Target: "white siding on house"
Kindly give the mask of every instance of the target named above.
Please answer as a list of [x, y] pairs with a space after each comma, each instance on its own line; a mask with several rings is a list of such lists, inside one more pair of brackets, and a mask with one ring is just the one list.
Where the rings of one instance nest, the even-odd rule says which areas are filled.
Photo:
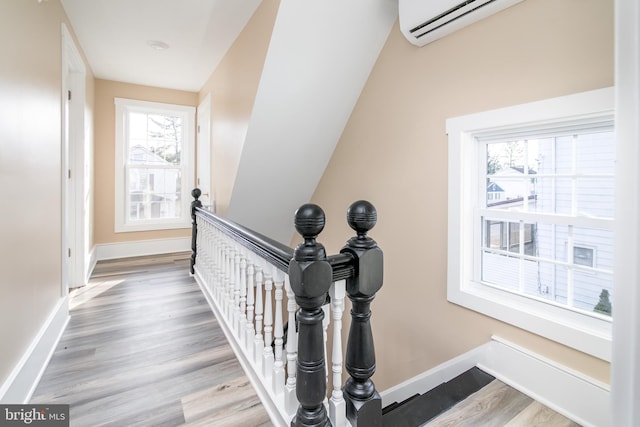
[[[612, 219], [614, 215], [614, 131], [610, 128], [590, 130], [537, 139], [511, 141], [487, 142], [487, 178], [486, 207], [491, 212], [527, 212], [575, 217]], [[613, 287], [613, 230], [555, 223], [553, 216], [544, 221], [526, 224], [517, 220], [506, 221], [485, 216], [481, 277], [485, 283], [589, 312], [598, 304], [602, 291], [606, 289], [611, 299]], [[502, 191], [498, 201], [494, 191], [499, 187]], [[519, 223], [521, 231], [528, 230], [522, 237], [518, 231]], [[512, 230], [507, 237], [507, 230]]]

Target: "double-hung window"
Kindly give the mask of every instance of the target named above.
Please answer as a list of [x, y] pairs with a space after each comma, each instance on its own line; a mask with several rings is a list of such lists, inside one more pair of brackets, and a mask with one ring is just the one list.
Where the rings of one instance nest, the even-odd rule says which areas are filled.
[[613, 118], [613, 90], [609, 88], [450, 119], [446, 123], [449, 142], [449, 221], [448, 298], [454, 302], [606, 360], [610, 360], [611, 318], [614, 307], [613, 282], [614, 257], [613, 252], [615, 141]]
[[116, 152], [115, 231], [120, 232], [190, 227], [189, 192], [193, 185], [195, 107], [115, 98], [116, 116]]

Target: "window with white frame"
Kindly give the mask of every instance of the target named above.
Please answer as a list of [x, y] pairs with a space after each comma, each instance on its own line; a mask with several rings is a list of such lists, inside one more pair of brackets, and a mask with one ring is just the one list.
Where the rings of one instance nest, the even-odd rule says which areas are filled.
[[448, 298], [454, 302], [606, 360], [610, 358], [611, 320], [613, 301], [613, 249], [615, 142], [613, 119], [613, 88], [608, 88], [589, 92], [449, 119], [447, 125], [449, 144], [449, 221]]
[[121, 232], [190, 227], [190, 204], [189, 191], [193, 187], [195, 107], [184, 106], [127, 99], [115, 98], [116, 118], [116, 151], [115, 232]]

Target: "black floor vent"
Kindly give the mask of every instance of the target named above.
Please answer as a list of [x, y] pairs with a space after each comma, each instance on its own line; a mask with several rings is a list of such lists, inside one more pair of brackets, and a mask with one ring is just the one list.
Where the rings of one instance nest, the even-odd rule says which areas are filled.
[[493, 381], [496, 378], [475, 367], [421, 395], [417, 394], [399, 403], [393, 403], [383, 409], [383, 427], [416, 427], [423, 424], [444, 412]]

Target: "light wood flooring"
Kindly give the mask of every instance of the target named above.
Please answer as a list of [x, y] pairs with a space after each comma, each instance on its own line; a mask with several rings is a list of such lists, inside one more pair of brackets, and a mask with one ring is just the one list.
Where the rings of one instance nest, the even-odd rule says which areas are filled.
[[579, 425], [547, 407], [498, 380], [496, 379], [449, 410], [425, 424], [426, 427], [474, 427], [478, 426], [487, 427], [579, 427]]
[[32, 398], [31, 403], [70, 404], [70, 426], [226, 426], [261, 427], [272, 426], [265, 410], [250, 384], [194, 279], [188, 275], [188, 253], [99, 262], [88, 286], [73, 291], [70, 297], [70, 321]]

